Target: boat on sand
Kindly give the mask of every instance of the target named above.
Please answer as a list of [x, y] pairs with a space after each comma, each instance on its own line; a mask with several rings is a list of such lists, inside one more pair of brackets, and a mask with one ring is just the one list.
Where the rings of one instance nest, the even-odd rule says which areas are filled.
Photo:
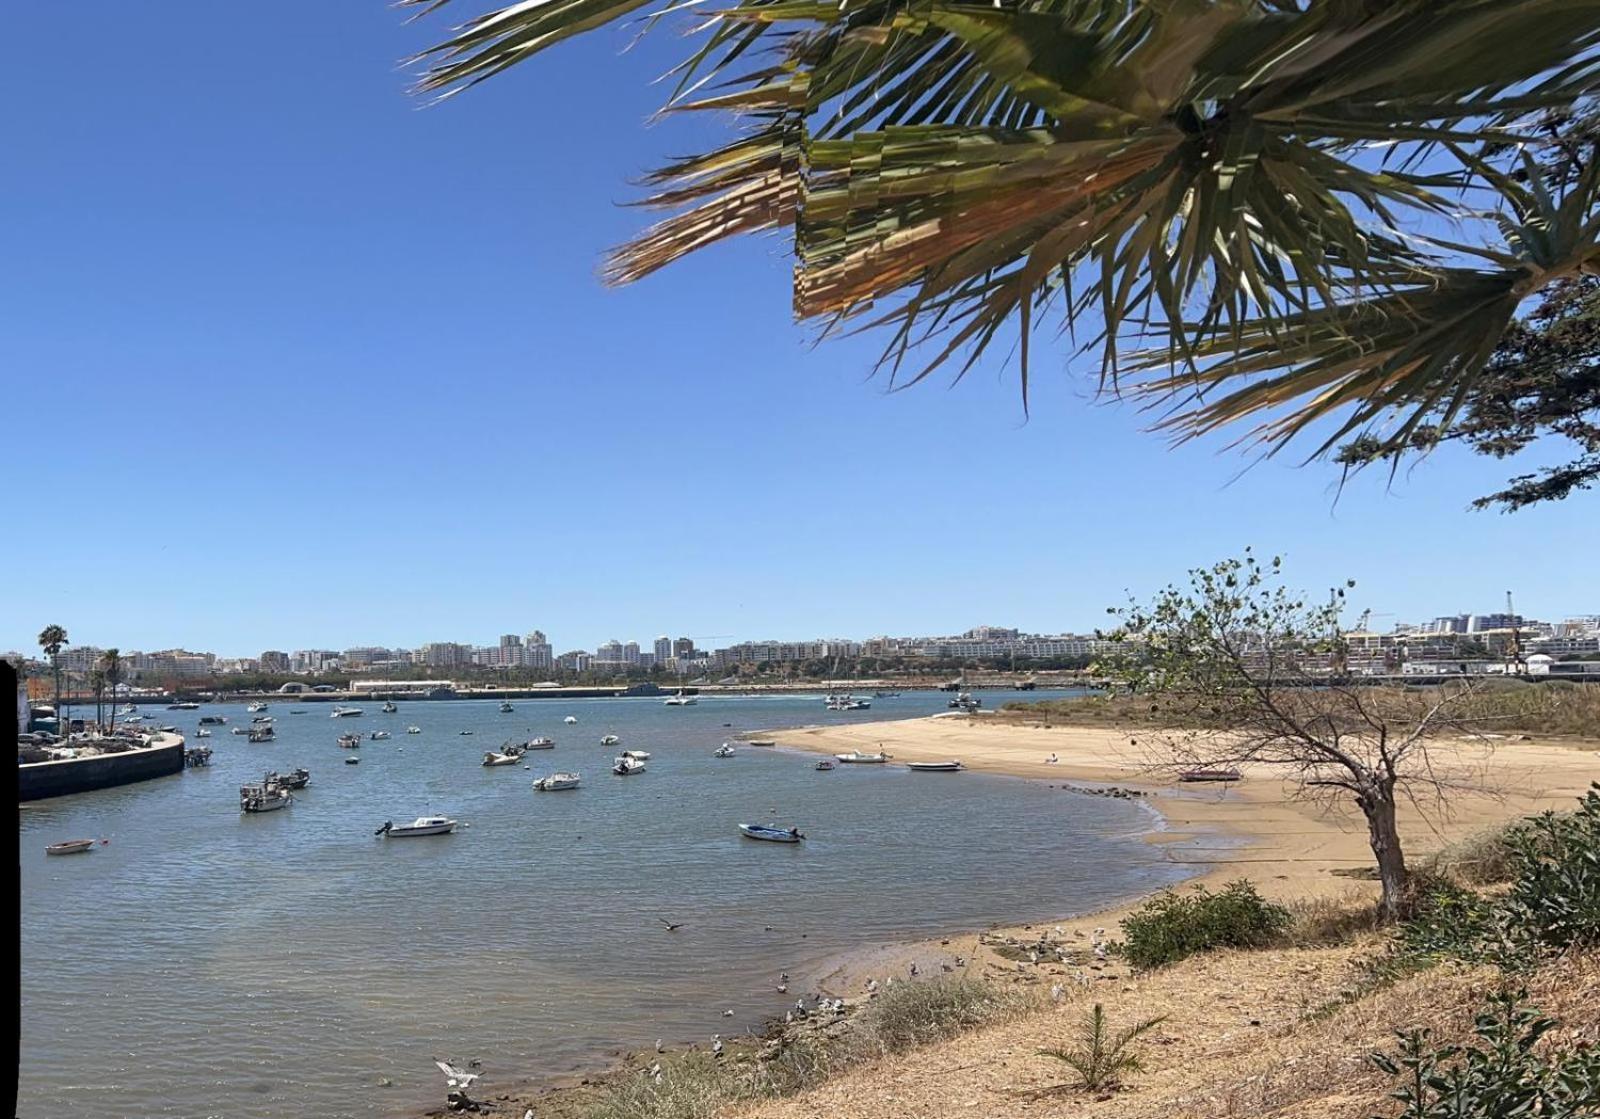
[[835, 755], [837, 761], [844, 764], [878, 764], [885, 763], [890, 756], [885, 753], [865, 753], [858, 751], [854, 751]]
[[946, 762], [906, 762], [908, 769], [921, 772], [951, 772], [960, 771], [963, 767], [959, 760], [953, 760]]

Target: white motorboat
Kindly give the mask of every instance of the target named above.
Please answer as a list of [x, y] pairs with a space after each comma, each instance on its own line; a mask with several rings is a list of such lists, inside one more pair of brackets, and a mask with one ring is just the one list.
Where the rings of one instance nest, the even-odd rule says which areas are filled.
[[863, 753], [859, 750], [835, 755], [837, 762], [844, 764], [878, 764], [885, 763], [889, 756], [885, 753]]
[[632, 759], [636, 761], [647, 761], [651, 756], [650, 752], [637, 750], [624, 750], [621, 756]]
[[619, 736], [612, 734], [607, 734], [601, 738], [600, 743], [603, 746], [609, 746], [618, 744], [620, 740]]
[[628, 756], [615, 757], [612, 771], [615, 775], [624, 776], [645, 772], [646, 766], [644, 762]]
[[501, 702], [499, 706], [500, 713], [513, 713], [515, 709], [509, 700]]
[[336, 705], [329, 716], [334, 718], [357, 717], [361, 716], [365, 713], [362, 708], [345, 707]]
[[566, 725], [575, 725], [578, 721], [577, 717], [570, 715], [563, 720]]
[[360, 756], [357, 754], [352, 754], [344, 758], [344, 764], [349, 765], [356, 765], [360, 763]]
[[663, 703], [668, 706], [688, 706], [697, 704], [698, 697], [686, 694], [680, 689], [676, 694], [666, 699]]
[[576, 773], [555, 773], [538, 779], [533, 782], [533, 788], [538, 791], [561, 791], [579, 788], [580, 775]]
[[122, 716], [122, 722], [129, 724], [137, 724], [145, 721], [145, 716], [137, 714]]
[[389, 732], [384, 730], [377, 730], [369, 734], [369, 740], [376, 741], [388, 740], [391, 736]]
[[197, 710], [200, 706], [199, 702], [188, 701], [181, 701], [168, 705], [168, 710]]
[[259, 813], [277, 810], [287, 807], [292, 803], [293, 797], [288, 789], [276, 784], [254, 784], [240, 787], [240, 810], [247, 813]]
[[735, 756], [735, 749], [730, 743], [724, 743], [714, 751], [712, 756], [718, 758], [726, 758]]
[[868, 709], [871, 705], [869, 700], [859, 698], [847, 693], [842, 695], [832, 694], [826, 697], [825, 706], [830, 711], [848, 711]]
[[93, 849], [95, 841], [91, 839], [76, 839], [49, 844], [45, 848], [47, 855], [62, 855], [85, 852]]
[[406, 734], [421, 734], [421, 727], [414, 725], [409, 725], [406, 729]]
[[491, 751], [485, 753], [482, 765], [486, 767], [512, 765], [517, 764], [520, 760], [520, 753], [503, 753]]
[[389, 714], [396, 713], [398, 709], [397, 705], [391, 700], [386, 700], [380, 709], [382, 713]]
[[392, 837], [410, 837], [449, 834], [456, 828], [458, 821], [442, 816], [417, 817], [410, 825], [395, 826], [390, 822], [385, 823], [376, 834]]
[[537, 737], [527, 741], [523, 745], [524, 749], [531, 750], [535, 750], [554, 749], [556, 744], [553, 739], [546, 737]]
[[252, 703], [247, 706], [247, 712], [253, 714], [268, 710], [268, 705], [266, 702], [258, 701]]
[[784, 843], [798, 843], [806, 837], [795, 828], [786, 829], [771, 825], [755, 824], [739, 824], [739, 830], [746, 837], [764, 841]]
[[199, 727], [196, 732], [196, 737], [212, 737], [212, 731], [206, 727]]
[[951, 772], [960, 771], [963, 767], [959, 760], [953, 760], [946, 762], [906, 762], [908, 769], [921, 772]]

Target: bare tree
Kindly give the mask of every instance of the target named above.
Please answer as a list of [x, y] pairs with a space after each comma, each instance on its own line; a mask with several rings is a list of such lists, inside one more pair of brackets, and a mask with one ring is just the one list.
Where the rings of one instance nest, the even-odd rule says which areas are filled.
[[1147, 604], [1109, 610], [1121, 623], [1110, 636], [1123, 642], [1123, 653], [1105, 666], [1126, 686], [1151, 698], [1149, 711], [1157, 727], [1153, 765], [1172, 771], [1270, 767], [1294, 782], [1297, 795], [1353, 799], [1364, 815], [1382, 889], [1377, 918], [1385, 923], [1404, 915], [1407, 869], [1396, 817], [1397, 796], [1443, 810], [1452, 792], [1484, 788], [1480, 775], [1435, 767], [1429, 746], [1451, 729], [1475, 737], [1482, 718], [1471, 701], [1479, 686], [1466, 679], [1447, 680], [1425, 689], [1383, 688], [1353, 683], [1345, 673], [1347, 653], [1340, 626], [1345, 589], [1334, 588], [1326, 604], [1311, 604], [1280, 586], [1280, 559], [1260, 563], [1247, 549], [1244, 557], [1190, 571], [1188, 587], [1169, 586]]

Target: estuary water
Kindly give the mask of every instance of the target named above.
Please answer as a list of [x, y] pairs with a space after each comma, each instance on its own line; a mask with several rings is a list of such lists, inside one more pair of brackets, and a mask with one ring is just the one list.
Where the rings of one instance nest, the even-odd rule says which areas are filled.
[[[485, 1093], [597, 1063], [612, 1049], [738, 1033], [779, 1012], [843, 950], [1085, 910], [1179, 880], [1186, 872], [1140, 838], [1154, 823], [1143, 806], [980, 773], [916, 774], [892, 764], [815, 772], [813, 755], [740, 746], [735, 758], [713, 759], [711, 750], [740, 731], [831, 721], [859, 722], [937, 713], [948, 697], [924, 692], [875, 700], [870, 711], [828, 714], [817, 696], [703, 697], [692, 707], [665, 707], [660, 699], [522, 700], [506, 715], [491, 701], [402, 702], [398, 714], [331, 719], [328, 704], [273, 701], [278, 741], [254, 745], [228, 731], [250, 721], [242, 705], [150, 714], [216, 751], [212, 766], [132, 786], [31, 803], [21, 808], [22, 1029], [18, 1115], [73, 1119], [131, 1115], [261, 1119], [288, 1114], [364, 1117], [406, 1115], [441, 1102], [444, 1086], [432, 1058], [481, 1059]], [[298, 765], [313, 773], [291, 808], [262, 816], [238, 812], [238, 785]], [[431, 812], [454, 816], [463, 826], [445, 838], [378, 839], [373, 829]], [[484, 750], [538, 734], [555, 738], [557, 749], [529, 754], [528, 767], [481, 767]], [[741, 821], [799, 826], [810, 838], [795, 847], [743, 840]], [[651, 751], [646, 774], [617, 779], [608, 765], [622, 747]], [[380, 729], [393, 737], [361, 746], [361, 764], [345, 766], [337, 735]], [[530, 780], [554, 770], [580, 771], [581, 789], [535, 794]], [[79, 836], [111, 840], [90, 854], [47, 858], [45, 844]], [[201, 714], [228, 717], [208, 741], [192, 737]], [[774, 992], [778, 972], [792, 973], [790, 995]], [[989, 707], [1010, 697], [982, 692]]]

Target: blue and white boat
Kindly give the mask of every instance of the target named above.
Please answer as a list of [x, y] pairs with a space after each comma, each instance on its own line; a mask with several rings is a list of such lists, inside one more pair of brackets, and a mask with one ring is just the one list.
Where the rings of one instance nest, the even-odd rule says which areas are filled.
[[739, 830], [745, 836], [752, 839], [784, 843], [797, 843], [806, 837], [795, 828], [786, 829], [764, 824], [739, 824]]

